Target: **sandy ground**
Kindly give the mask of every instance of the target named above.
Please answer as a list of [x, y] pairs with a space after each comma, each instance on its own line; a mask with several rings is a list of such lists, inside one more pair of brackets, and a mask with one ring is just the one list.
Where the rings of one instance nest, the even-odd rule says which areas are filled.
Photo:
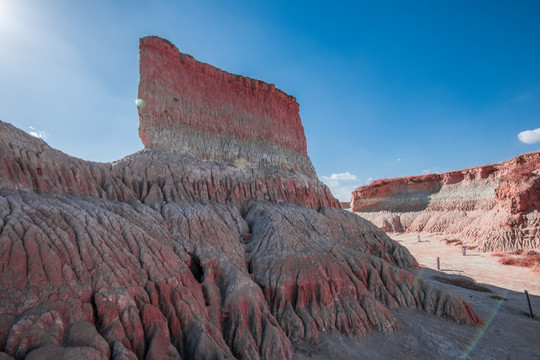
[[[468, 301], [484, 321], [484, 325], [477, 327], [457, 324], [451, 321], [413, 309], [396, 309], [391, 311], [400, 323], [401, 329], [393, 335], [375, 332], [359, 338], [345, 336], [338, 334], [326, 334], [312, 343], [297, 343], [294, 359], [298, 360], [311, 359], [454, 359], [526, 359], [540, 360], [540, 276], [527, 269], [502, 265], [498, 263], [498, 258], [489, 254], [467, 250], [467, 256], [462, 255], [461, 246], [447, 245], [441, 240], [447, 237], [440, 235], [420, 234], [422, 242], [418, 242], [417, 234], [390, 234], [390, 236], [408, 248], [422, 266], [416, 275], [442, 288], [456, 293]], [[433, 276], [452, 277], [466, 277], [486, 286], [492, 292], [482, 292], [471, 290], [437, 281]], [[523, 290], [528, 290], [536, 319], [530, 319], [527, 301]], [[441, 271], [436, 270], [436, 257], [440, 258]]]
[[[463, 256], [461, 246], [447, 245], [442, 239], [455, 239], [455, 236], [451, 236], [427, 234], [388, 234], [395, 240], [406, 247], [417, 260], [420, 266], [436, 270], [437, 258], [440, 257], [440, 268], [443, 273], [467, 276], [479, 282], [519, 292], [526, 290], [531, 294], [540, 296], [540, 274], [533, 272], [529, 269], [506, 265], [502, 265], [498, 262], [499, 257], [491, 256], [490, 252], [484, 253], [473, 250], [466, 250], [466, 256]], [[540, 309], [537, 310], [540, 318]], [[420, 242], [417, 241], [420, 235]]]

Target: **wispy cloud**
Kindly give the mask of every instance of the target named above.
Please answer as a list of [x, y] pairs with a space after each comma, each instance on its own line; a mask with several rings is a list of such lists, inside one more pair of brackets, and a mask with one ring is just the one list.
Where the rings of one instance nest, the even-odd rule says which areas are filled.
[[517, 103], [527, 101], [535, 101], [540, 93], [540, 86], [534, 86], [530, 88], [527, 91], [523, 92], [512, 99], [512, 101]]
[[343, 172], [345, 173], [334, 173], [329, 176], [330, 177], [324, 176], [323, 175], [323, 179], [327, 181], [333, 180], [334, 181], [351, 181], [358, 180], [357, 176], [352, 174], [348, 172]]
[[322, 176], [323, 181], [330, 189], [333, 195], [341, 201], [350, 201], [351, 199], [352, 193], [357, 187], [361, 185], [360, 179], [355, 175], [348, 172], [341, 173], [334, 173], [329, 176]]
[[528, 130], [520, 132], [517, 136], [520, 141], [527, 144], [533, 144], [539, 142], [540, 142], [540, 128], [539, 128], [532, 130]]
[[347, 202], [351, 200], [352, 196], [352, 192], [359, 186], [355, 185], [346, 185], [340, 184], [337, 186], [332, 186], [329, 184], [327, 184], [331, 191], [334, 196], [338, 199], [343, 202]]
[[530, 92], [526, 92], [526, 93], [521, 94], [515, 98], [514, 99], [513, 101], [516, 102], [522, 102], [527, 100], [531, 98], [532, 97]]

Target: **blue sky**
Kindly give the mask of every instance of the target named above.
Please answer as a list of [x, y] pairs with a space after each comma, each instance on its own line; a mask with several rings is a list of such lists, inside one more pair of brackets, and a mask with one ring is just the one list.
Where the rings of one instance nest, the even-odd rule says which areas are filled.
[[93, 161], [112, 161], [141, 149], [135, 103], [138, 79], [138, 37], [156, 35], [167, 38], [181, 50], [224, 70], [267, 81], [297, 98], [308, 142], [308, 151], [319, 176], [341, 200], [349, 200], [352, 189], [375, 179], [453, 170], [506, 160], [519, 154], [540, 149], [540, 131], [529, 133], [525, 143], [518, 139], [518, 133], [540, 127], [540, 1], [226, 1], [164, 1], [0, 0], [0, 119], [43, 138], [52, 146], [72, 155]]

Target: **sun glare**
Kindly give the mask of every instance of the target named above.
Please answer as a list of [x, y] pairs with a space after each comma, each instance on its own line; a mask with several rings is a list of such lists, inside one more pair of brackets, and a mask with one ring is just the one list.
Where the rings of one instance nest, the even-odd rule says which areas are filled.
[[0, 0], [0, 20], [2, 20], [2, 23], [0, 23], [1, 26], [6, 18], [9, 18], [11, 5], [9, 1], [10, 0]]
[[13, 35], [18, 32], [23, 31], [31, 24], [36, 21], [32, 7], [29, 6], [26, 1], [6, 0], [0, 0], [0, 33], [5, 34]]
[[14, 11], [13, 5], [14, 1], [4, 0], [0, 0], [0, 36], [4, 35], [11, 30], [14, 22]]

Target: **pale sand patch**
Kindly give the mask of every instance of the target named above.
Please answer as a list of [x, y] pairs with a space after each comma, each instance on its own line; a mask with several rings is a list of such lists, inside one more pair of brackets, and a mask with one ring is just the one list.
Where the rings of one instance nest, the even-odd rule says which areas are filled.
[[[491, 252], [481, 252], [474, 250], [466, 250], [466, 256], [462, 255], [461, 245], [446, 244], [444, 239], [460, 239], [454, 235], [448, 235], [421, 233], [406, 233], [404, 234], [387, 234], [392, 238], [408, 249], [421, 266], [437, 270], [437, 256], [440, 260], [440, 271], [447, 274], [461, 275], [472, 278], [478, 282], [520, 292], [526, 290], [531, 294], [540, 296], [540, 274], [535, 273], [528, 268], [522, 268], [514, 266], [503, 265], [498, 262], [499, 257], [491, 256]], [[417, 242], [419, 235], [421, 242]]]

